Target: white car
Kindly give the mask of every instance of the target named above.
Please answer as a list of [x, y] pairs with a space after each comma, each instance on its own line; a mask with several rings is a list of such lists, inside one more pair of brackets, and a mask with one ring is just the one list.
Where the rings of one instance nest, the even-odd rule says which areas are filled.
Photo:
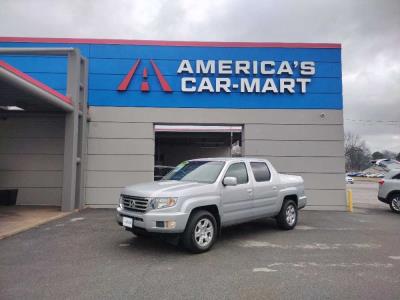
[[348, 176], [347, 175], [345, 181], [346, 179], [346, 183], [353, 184], [354, 182], [353, 178]]
[[383, 202], [389, 204], [393, 212], [400, 214], [400, 169], [393, 169], [386, 174], [385, 178], [379, 181], [379, 186], [378, 199]]

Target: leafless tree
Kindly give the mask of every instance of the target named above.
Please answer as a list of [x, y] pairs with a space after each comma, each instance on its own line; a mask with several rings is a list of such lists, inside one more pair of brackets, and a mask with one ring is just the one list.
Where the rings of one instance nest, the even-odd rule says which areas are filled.
[[391, 159], [395, 159], [396, 157], [396, 153], [388, 150], [383, 150], [382, 153], [385, 159], [386, 158]]
[[365, 141], [361, 140], [358, 135], [351, 132], [345, 132], [345, 149], [346, 167], [346, 171], [359, 171], [369, 167], [370, 162], [371, 158], [371, 154], [369, 148], [366, 146]]

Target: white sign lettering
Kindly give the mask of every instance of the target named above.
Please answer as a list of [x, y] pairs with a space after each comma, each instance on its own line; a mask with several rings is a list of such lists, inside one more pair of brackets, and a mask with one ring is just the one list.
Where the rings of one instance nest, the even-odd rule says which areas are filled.
[[[177, 73], [183, 75], [181, 78], [181, 91], [188, 93], [202, 92], [215, 93], [223, 92], [228, 93], [235, 91], [242, 93], [267, 93], [282, 94], [286, 93], [293, 94], [297, 92], [305, 94], [308, 86], [312, 80], [311, 76], [316, 74], [315, 62], [311, 61], [282, 61], [264, 60], [260, 61], [240, 60], [236, 61], [230, 60], [197, 60], [193, 62], [185, 59], [180, 62]], [[234, 74], [239, 77], [230, 77]]]

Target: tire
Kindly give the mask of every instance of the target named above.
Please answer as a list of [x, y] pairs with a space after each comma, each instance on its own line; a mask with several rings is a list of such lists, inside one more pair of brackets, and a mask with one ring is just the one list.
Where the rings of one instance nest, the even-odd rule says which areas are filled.
[[211, 249], [216, 240], [218, 232], [217, 223], [215, 217], [209, 212], [205, 210], [200, 210], [192, 214], [188, 221], [186, 228], [182, 236], [182, 243], [185, 249], [193, 253], [200, 253], [205, 252]]
[[296, 203], [292, 200], [284, 200], [282, 207], [280, 212], [276, 218], [277, 224], [280, 229], [286, 230], [290, 230], [294, 229], [297, 223], [298, 216], [298, 212]]
[[389, 204], [392, 211], [398, 214], [400, 214], [400, 194], [398, 193], [391, 195], [389, 199]]

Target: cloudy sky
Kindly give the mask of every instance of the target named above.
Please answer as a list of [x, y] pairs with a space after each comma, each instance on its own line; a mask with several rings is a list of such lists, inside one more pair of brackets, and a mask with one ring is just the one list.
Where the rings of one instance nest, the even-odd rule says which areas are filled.
[[343, 52], [343, 81], [345, 130], [358, 134], [364, 139], [373, 151], [385, 149], [400, 153], [400, 0], [333, 0], [274, 0], [148, 0], [57, 0], [0, 0], [0, 36], [59, 37], [113, 38], [140, 39], [223, 41], [306, 42], [333, 42], [342, 44]]

